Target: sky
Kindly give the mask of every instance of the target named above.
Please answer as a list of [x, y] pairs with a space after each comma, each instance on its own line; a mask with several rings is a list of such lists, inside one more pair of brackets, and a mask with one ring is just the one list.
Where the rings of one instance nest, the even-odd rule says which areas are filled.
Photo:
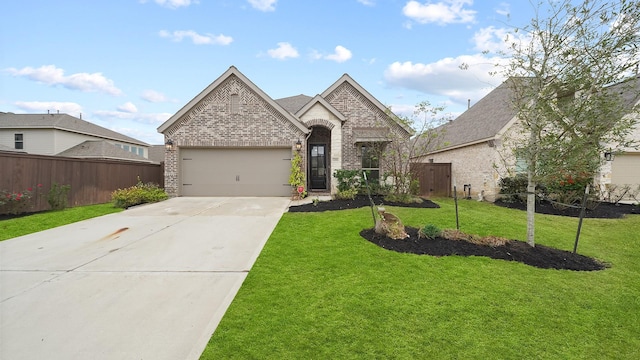
[[417, 104], [423, 101], [445, 107], [444, 115], [454, 118], [505, 80], [490, 73], [499, 60], [494, 54], [504, 46], [504, 34], [515, 26], [525, 25], [534, 14], [529, 2], [518, 0], [433, 0], [429, 1], [385, 0], [22, 0], [4, 2], [2, 6], [3, 19], [0, 25], [0, 111], [18, 113], [66, 113], [152, 144], [163, 144], [163, 137], [156, 129], [233, 65], [273, 99], [302, 94], [312, 96], [323, 92], [346, 72], [383, 104], [402, 116], [409, 116]]

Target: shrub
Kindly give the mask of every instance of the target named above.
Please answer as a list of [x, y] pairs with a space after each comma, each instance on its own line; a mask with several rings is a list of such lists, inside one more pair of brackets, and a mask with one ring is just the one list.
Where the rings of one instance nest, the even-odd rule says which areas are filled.
[[300, 198], [306, 197], [307, 193], [304, 188], [306, 180], [305, 179], [305, 175], [302, 169], [302, 158], [300, 152], [296, 152], [291, 162], [291, 167], [290, 172], [289, 183], [292, 187], [295, 194]]
[[339, 169], [334, 172], [334, 177], [338, 180], [337, 188], [339, 192], [343, 191], [347, 191], [354, 190], [358, 193], [362, 187], [362, 183], [363, 181], [360, 170], [351, 170]]
[[61, 210], [67, 208], [68, 204], [68, 194], [70, 190], [70, 185], [60, 185], [54, 182], [52, 186], [47, 195], [47, 200], [52, 210]]
[[30, 209], [31, 205], [32, 191], [32, 187], [25, 190], [18, 192], [10, 192], [4, 190], [0, 192], [0, 213], [6, 213], [14, 215], [24, 213]]
[[349, 189], [345, 190], [338, 190], [338, 192], [334, 195], [335, 199], [344, 200], [351, 200], [355, 199], [356, 195], [358, 194], [358, 190], [356, 189]]
[[502, 194], [501, 199], [505, 202], [522, 202], [526, 201], [526, 197], [527, 189], [528, 182], [527, 175], [523, 174], [518, 174], [511, 177], [507, 177], [500, 179], [499, 183], [500, 189], [499, 193]]
[[161, 201], [166, 200], [168, 196], [165, 191], [156, 184], [152, 183], [142, 183], [138, 178], [138, 183], [134, 186], [128, 188], [115, 190], [112, 194], [112, 200], [115, 207], [126, 208], [136, 205]]
[[441, 236], [449, 240], [462, 241], [466, 241], [475, 244], [480, 245], [484, 245], [493, 247], [505, 245], [508, 239], [496, 236], [491, 235], [487, 236], [481, 236], [477, 235], [467, 234], [459, 230], [453, 229], [445, 229], [441, 231]]
[[437, 237], [441, 236], [442, 231], [436, 226], [432, 224], [427, 224], [419, 230], [418, 234], [419, 238], [431, 239], [432, 240], [436, 238]]

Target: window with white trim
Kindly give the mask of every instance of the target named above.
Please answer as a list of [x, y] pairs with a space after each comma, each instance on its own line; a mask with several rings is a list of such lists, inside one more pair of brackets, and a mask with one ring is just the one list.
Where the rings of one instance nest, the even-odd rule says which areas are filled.
[[22, 133], [16, 133], [14, 136], [14, 148], [17, 149], [24, 149], [24, 137]]
[[380, 177], [380, 170], [378, 152], [375, 146], [368, 145], [362, 145], [361, 150], [362, 170], [368, 171], [368, 179], [377, 181]]

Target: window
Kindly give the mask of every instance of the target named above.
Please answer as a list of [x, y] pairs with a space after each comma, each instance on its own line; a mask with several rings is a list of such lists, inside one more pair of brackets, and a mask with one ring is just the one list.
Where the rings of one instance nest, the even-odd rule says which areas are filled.
[[129, 151], [130, 149], [129, 145], [123, 145], [123, 150]]
[[23, 134], [15, 134], [14, 137], [15, 144], [14, 145], [15, 149], [24, 149], [24, 139]]
[[364, 145], [362, 147], [362, 170], [368, 171], [368, 179], [377, 181], [379, 178], [379, 160], [377, 152], [375, 148], [376, 147]]
[[527, 173], [528, 168], [527, 164], [526, 155], [525, 149], [519, 148], [521, 149], [516, 149], [515, 154], [515, 172], [516, 174], [520, 174]]
[[138, 155], [144, 157], [144, 148], [140, 147], [138, 149]]

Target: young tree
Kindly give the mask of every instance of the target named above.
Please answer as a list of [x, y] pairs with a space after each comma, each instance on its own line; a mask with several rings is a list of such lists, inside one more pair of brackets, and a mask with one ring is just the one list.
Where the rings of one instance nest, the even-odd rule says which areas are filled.
[[412, 117], [398, 117], [390, 112], [390, 115], [395, 117], [396, 121], [403, 123], [407, 127], [417, 130], [413, 136], [409, 138], [400, 137], [390, 132], [388, 136], [388, 142], [382, 150], [381, 155], [385, 163], [386, 175], [392, 178], [392, 194], [398, 201], [410, 201], [414, 195], [414, 190], [417, 185], [417, 177], [411, 166], [413, 159], [425, 155], [436, 147], [441, 138], [441, 134], [437, 127], [449, 119], [443, 112], [445, 106], [434, 106], [426, 100], [416, 105]]
[[[623, 117], [625, 110], [623, 100], [611, 84], [622, 84], [638, 67], [640, 36], [640, 1], [626, 0], [611, 2], [595, 0], [574, 1], [562, 0], [558, 1], [540, 1], [535, 8], [536, 14], [529, 25], [514, 29], [509, 39], [525, 39], [510, 43], [510, 64], [503, 69], [514, 94], [513, 102], [522, 131], [519, 137], [518, 156], [526, 160], [528, 182], [527, 195], [527, 243], [535, 246], [534, 222], [536, 185], [548, 179], [550, 175], [580, 171], [591, 175], [600, 167], [606, 144], [615, 143], [628, 146], [627, 134], [637, 121], [635, 117]], [[541, 16], [541, 11], [546, 11], [548, 16]]]

